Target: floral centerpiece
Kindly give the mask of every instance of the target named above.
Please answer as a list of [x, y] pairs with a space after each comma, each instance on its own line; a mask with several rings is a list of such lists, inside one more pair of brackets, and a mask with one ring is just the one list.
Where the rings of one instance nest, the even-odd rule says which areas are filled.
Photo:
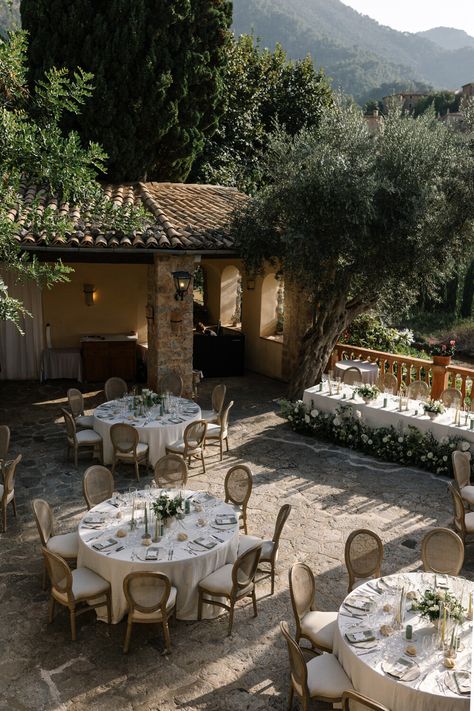
[[363, 398], [365, 402], [368, 402], [376, 399], [380, 392], [379, 388], [375, 385], [369, 385], [365, 384], [356, 388], [356, 392], [359, 396]]
[[433, 623], [436, 623], [445, 609], [450, 618], [460, 623], [464, 621], [466, 610], [458, 599], [451, 592], [438, 589], [427, 589], [421, 598], [412, 602], [412, 609], [419, 612], [420, 616], [427, 618]]
[[424, 403], [423, 404], [423, 409], [433, 420], [436, 415], [444, 413], [445, 409], [443, 402], [439, 400], [431, 399]]
[[182, 496], [171, 497], [163, 493], [159, 498], [154, 501], [152, 505], [155, 515], [165, 521], [179, 514], [183, 514], [185, 510], [184, 500]]

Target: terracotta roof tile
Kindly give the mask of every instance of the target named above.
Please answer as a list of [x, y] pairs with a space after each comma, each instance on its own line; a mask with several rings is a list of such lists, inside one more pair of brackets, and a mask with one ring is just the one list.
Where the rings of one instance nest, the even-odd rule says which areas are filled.
[[[102, 187], [107, 197], [117, 206], [128, 205], [142, 206], [150, 216], [150, 223], [143, 232], [126, 235], [112, 231], [103, 232], [99, 225], [92, 225], [87, 214], [81, 214], [77, 207], [59, 202], [58, 198], [33, 185], [22, 185], [19, 191], [17, 208], [9, 212], [9, 219], [18, 225], [17, 242], [29, 248], [37, 246], [40, 252], [43, 247], [95, 248], [165, 250], [234, 250], [234, 244], [229, 232], [229, 224], [233, 211], [244, 203], [246, 196], [232, 188], [210, 185], [151, 182], [113, 185], [105, 183]], [[35, 235], [23, 227], [29, 224], [32, 209], [41, 215], [47, 209], [57, 211], [61, 215], [69, 217], [75, 228], [71, 233], [54, 236], [47, 246], [45, 234]]]

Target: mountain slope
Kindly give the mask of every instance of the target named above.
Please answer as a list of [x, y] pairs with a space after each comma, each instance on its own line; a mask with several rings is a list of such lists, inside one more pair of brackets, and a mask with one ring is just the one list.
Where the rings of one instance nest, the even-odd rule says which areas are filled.
[[417, 36], [430, 40], [442, 48], [448, 50], [455, 50], [467, 47], [474, 47], [474, 38], [465, 31], [453, 28], [443, 27], [437, 27], [422, 32], [418, 32]]
[[430, 40], [414, 34], [399, 32], [383, 26], [366, 16], [361, 15], [338, 0], [234, 0], [234, 28], [237, 33], [253, 31], [264, 43], [271, 46], [280, 41], [292, 57], [301, 57], [310, 51], [317, 64], [323, 65], [336, 84], [359, 98], [378, 85], [414, 80], [430, 83], [439, 88], [457, 87], [474, 79], [474, 48], [465, 48], [453, 51], [445, 50]]

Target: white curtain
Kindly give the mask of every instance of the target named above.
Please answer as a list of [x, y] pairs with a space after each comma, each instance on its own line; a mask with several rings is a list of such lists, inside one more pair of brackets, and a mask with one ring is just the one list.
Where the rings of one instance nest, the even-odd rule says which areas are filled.
[[15, 284], [13, 275], [5, 269], [0, 269], [0, 276], [8, 287], [9, 295], [21, 301], [32, 317], [24, 317], [21, 324], [24, 335], [19, 332], [15, 325], [7, 321], [0, 320], [0, 380], [33, 379], [39, 378], [41, 353], [43, 348], [43, 333], [42, 298], [41, 289], [34, 283], [27, 283]]

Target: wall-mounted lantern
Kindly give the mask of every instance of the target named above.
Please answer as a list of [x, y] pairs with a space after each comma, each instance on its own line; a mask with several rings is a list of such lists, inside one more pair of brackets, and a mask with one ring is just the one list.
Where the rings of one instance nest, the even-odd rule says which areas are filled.
[[190, 273], [186, 271], [178, 271], [172, 272], [175, 288], [175, 299], [182, 301], [187, 293], [191, 282], [192, 277]]
[[85, 304], [88, 306], [93, 306], [94, 304], [94, 295], [96, 291], [96, 287], [92, 284], [85, 284], [83, 285], [83, 289]]

